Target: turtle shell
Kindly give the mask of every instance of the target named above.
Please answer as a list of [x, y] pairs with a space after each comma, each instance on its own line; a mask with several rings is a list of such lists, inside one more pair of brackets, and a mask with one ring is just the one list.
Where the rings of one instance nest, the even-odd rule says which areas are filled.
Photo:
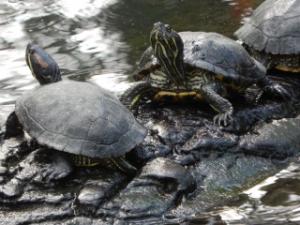
[[146, 129], [137, 122], [131, 112], [124, 106], [120, 102], [117, 98], [107, 91], [93, 84], [87, 82], [67, 81], [63, 81], [43, 86], [24, 95], [17, 100], [15, 111], [17, 116], [25, 131], [39, 143], [55, 149], [74, 154], [100, 158], [117, 157], [124, 154], [133, 148], [142, 141], [146, 135]]
[[262, 79], [265, 76], [266, 70], [264, 66], [249, 55], [247, 51], [237, 42], [218, 33], [200, 32], [179, 32], [184, 42], [184, 60], [185, 64], [193, 68], [200, 68], [222, 76], [220, 78], [230, 82], [234, 81], [241, 84], [246, 83], [250, 84]]
[[[222, 75], [221, 79], [225, 78], [229, 82], [235, 81], [240, 84], [244, 83], [247, 84], [251, 84], [263, 78], [266, 74], [266, 70], [264, 66], [249, 55], [247, 51], [239, 44], [235, 41], [220, 34], [205, 32], [188, 32], [179, 32], [184, 44], [184, 60], [185, 66], [192, 70], [198, 68], [206, 70], [215, 74]], [[150, 46], [144, 53], [138, 67], [140, 73], [144, 74], [145, 71], [152, 70], [149, 68], [158, 67], [154, 65], [159, 63], [154, 56]]]
[[285, 55], [300, 54], [300, 26], [299, 28], [300, 20], [300, 0], [266, 0], [256, 9], [250, 19], [239, 29], [234, 34], [247, 45], [258, 51], [263, 51], [274, 55], [278, 54]]

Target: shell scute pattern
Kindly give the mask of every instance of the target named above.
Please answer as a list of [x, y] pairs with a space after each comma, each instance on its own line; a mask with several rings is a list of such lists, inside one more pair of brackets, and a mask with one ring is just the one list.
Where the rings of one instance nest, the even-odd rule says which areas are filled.
[[34, 91], [24, 95], [16, 102], [16, 113], [26, 131], [40, 143], [56, 149], [76, 154], [80, 154], [92, 157], [106, 157], [122, 155], [142, 141], [146, 134], [146, 130], [136, 122], [134, 116], [114, 97], [106, 91], [95, 85], [83, 82], [67, 81], [64, 81], [41, 87]]

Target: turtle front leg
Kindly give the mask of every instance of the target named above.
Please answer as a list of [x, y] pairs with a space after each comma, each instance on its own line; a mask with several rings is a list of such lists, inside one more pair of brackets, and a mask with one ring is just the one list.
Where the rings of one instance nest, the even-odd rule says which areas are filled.
[[148, 95], [154, 90], [152, 86], [146, 81], [141, 81], [136, 83], [122, 94], [120, 98], [120, 101], [128, 108], [133, 111], [135, 111], [139, 103], [142, 98]]
[[200, 90], [201, 94], [214, 110], [215, 110], [220, 113], [219, 114], [215, 116], [213, 120], [216, 125], [222, 126], [220, 125], [227, 126], [232, 121], [233, 107], [231, 103], [226, 99], [222, 97], [219, 93], [225, 89], [221, 86], [221, 85], [213, 83], [209, 84], [202, 85]]

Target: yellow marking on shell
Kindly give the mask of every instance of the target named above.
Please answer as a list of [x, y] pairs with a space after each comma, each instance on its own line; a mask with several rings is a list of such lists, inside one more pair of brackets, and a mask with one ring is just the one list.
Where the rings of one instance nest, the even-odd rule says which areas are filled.
[[298, 68], [292, 68], [285, 65], [280, 65], [276, 66], [276, 69], [286, 72], [299, 73], [300, 73], [300, 67]]
[[179, 101], [183, 100], [188, 97], [192, 97], [198, 99], [198, 100], [202, 100], [204, 99], [202, 95], [201, 94], [194, 91], [190, 91], [186, 92], [187, 91], [180, 92], [164, 91], [160, 91], [155, 95], [153, 100], [158, 102], [161, 101], [162, 98], [166, 97], [170, 97], [174, 98], [175, 101]]

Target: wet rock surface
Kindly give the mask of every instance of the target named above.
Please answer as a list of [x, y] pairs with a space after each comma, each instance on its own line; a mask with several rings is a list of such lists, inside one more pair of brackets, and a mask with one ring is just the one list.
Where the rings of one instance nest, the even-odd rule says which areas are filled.
[[102, 165], [91, 168], [75, 168], [66, 156], [57, 151], [40, 146], [22, 136], [8, 138], [4, 139], [6, 118], [13, 109], [7, 110], [1, 117], [0, 185], [0, 224], [14, 225], [21, 224], [92, 224], [181, 224], [204, 224], [212, 221], [217, 224], [224, 224], [221, 217], [217, 215], [209, 215], [205, 211], [229, 202], [238, 204], [244, 201], [241, 192], [281, 169], [298, 154], [300, 142], [299, 90], [300, 81], [284, 79], [283, 84], [294, 93], [295, 100], [290, 102], [272, 101], [267, 98], [257, 104], [246, 104], [244, 99], [233, 100], [235, 107], [234, 122], [228, 127], [217, 127], [211, 122], [215, 113], [205, 104], [195, 102], [170, 104], [166, 103], [160, 104], [145, 100], [137, 112], [137, 117], [149, 130], [147, 138], [126, 156], [129, 161], [139, 169], [136, 175], [129, 177], [112, 166]]

